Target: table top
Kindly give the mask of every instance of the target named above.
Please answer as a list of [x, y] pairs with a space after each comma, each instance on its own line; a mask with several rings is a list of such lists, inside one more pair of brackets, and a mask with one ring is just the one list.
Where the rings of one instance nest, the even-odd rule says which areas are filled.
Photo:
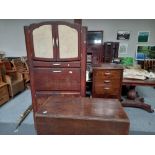
[[122, 84], [125, 85], [138, 86], [138, 85], [141, 86], [155, 86], [155, 79], [148, 79], [144, 80], [130, 79], [125, 79], [124, 77], [123, 82]]
[[111, 63], [103, 63], [94, 65], [93, 66], [92, 68], [95, 69], [115, 69], [118, 70], [116, 69], [121, 70], [119, 69], [123, 70], [123, 66], [119, 64]]
[[128, 122], [129, 121], [127, 116], [121, 105], [121, 103], [116, 99], [107, 99], [97, 98], [77, 97], [55, 97], [51, 96], [47, 98], [47, 99], [42, 106], [41, 106], [36, 114], [38, 116], [43, 116], [43, 115], [48, 117], [61, 118], [81, 119], [90, 120], [101, 120], [99, 121], [106, 120], [112, 120], [117, 121]]

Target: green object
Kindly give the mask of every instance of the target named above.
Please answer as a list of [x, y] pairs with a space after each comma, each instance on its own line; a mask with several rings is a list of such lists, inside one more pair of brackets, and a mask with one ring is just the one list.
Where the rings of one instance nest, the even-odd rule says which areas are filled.
[[121, 60], [121, 64], [124, 66], [133, 66], [133, 58], [131, 57], [122, 57]]

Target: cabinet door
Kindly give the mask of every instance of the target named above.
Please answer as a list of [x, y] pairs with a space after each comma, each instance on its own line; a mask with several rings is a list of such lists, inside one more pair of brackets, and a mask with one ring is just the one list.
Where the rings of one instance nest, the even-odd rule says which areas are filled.
[[56, 43], [59, 48], [57, 49], [59, 50], [58, 55], [58, 59], [65, 60], [78, 60], [79, 58], [79, 31], [75, 28], [65, 25], [58, 25], [58, 38], [56, 38]]
[[33, 44], [34, 54], [34, 58], [39, 59], [53, 59], [54, 57], [54, 36], [52, 30], [52, 25], [43, 25], [39, 27], [34, 29], [32, 34], [33, 36]]

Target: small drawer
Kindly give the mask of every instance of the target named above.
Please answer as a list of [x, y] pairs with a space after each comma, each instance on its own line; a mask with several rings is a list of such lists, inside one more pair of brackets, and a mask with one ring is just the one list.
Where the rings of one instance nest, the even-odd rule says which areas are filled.
[[95, 87], [100, 86], [104, 86], [107, 87], [105, 86], [112, 87], [119, 88], [120, 86], [121, 81], [118, 79], [98, 79], [100, 80], [95, 80]]
[[103, 95], [104, 97], [109, 96], [118, 96], [120, 91], [120, 88], [119, 87], [115, 87], [103, 86], [96, 86], [94, 89], [94, 93], [97, 95]]
[[120, 79], [122, 72], [117, 70], [96, 70], [93, 72], [94, 76], [93, 74], [94, 78], [101, 79]]

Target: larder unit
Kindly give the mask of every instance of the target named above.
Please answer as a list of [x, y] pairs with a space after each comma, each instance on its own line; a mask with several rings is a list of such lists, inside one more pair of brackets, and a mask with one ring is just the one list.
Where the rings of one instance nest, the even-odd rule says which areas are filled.
[[25, 27], [25, 33], [27, 50], [30, 69], [32, 93], [34, 111], [36, 111], [38, 107], [39, 102], [38, 98], [43, 98], [52, 95], [54, 96], [57, 95], [65, 96], [63, 95], [81, 96], [85, 96], [85, 82], [86, 60], [86, 28], [82, 27], [81, 25], [64, 22], [58, 21], [56, 22], [44, 22], [36, 24], [32, 24]]

